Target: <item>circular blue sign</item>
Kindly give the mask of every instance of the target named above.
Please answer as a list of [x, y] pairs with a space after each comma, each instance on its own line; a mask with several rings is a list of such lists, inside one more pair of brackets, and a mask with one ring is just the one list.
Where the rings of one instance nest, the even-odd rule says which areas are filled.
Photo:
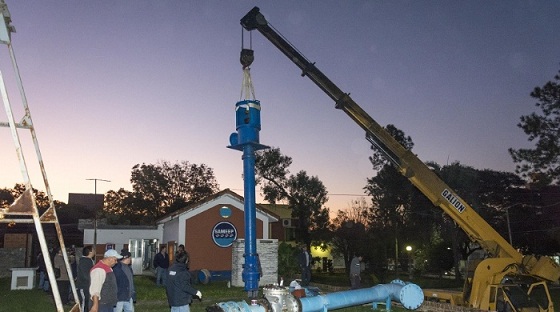
[[226, 206], [224, 206], [220, 208], [220, 216], [224, 218], [227, 218], [231, 216], [232, 212], [230, 208]]
[[235, 227], [232, 223], [228, 222], [219, 222], [213, 227], [212, 232], [212, 238], [215, 244], [220, 247], [227, 247], [231, 246], [233, 242], [237, 237], [237, 231]]

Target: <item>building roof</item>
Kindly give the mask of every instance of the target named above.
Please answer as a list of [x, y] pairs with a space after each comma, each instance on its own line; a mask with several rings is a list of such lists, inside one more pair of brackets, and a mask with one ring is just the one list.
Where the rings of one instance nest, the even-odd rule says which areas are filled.
[[[156, 224], [163, 223], [185, 213], [196, 209], [211, 201], [215, 200], [223, 196], [229, 196], [233, 197], [241, 203], [244, 203], [244, 198], [240, 195], [234, 192], [229, 189], [225, 189], [221, 191], [212, 195], [208, 196], [200, 201], [189, 205], [181, 209], [177, 210], [162, 217], [156, 220]], [[256, 210], [260, 212], [277, 221], [281, 219], [282, 217], [274, 212], [264, 208], [263, 205], [256, 204]]]
[[[107, 224], [106, 219], [99, 219], [97, 225], [97, 229], [118, 229], [141, 230], [154, 230], [159, 227], [156, 225], [135, 225], [121, 224], [115, 225], [111, 224]], [[82, 231], [86, 229], [94, 229], [95, 227], [93, 219], [79, 219], [78, 230]]]
[[269, 212], [273, 214], [277, 215], [282, 219], [291, 219], [292, 217], [292, 210], [288, 205], [282, 204], [260, 204], [260, 207]]

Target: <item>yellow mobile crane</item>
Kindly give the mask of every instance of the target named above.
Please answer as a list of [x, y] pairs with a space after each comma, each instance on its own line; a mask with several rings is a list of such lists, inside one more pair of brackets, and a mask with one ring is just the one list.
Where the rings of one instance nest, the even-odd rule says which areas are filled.
[[312, 63], [305, 58], [302, 54], [270, 26], [258, 7], [255, 7], [241, 19], [241, 25], [248, 31], [257, 30], [302, 70], [302, 76], [307, 76], [335, 102], [335, 107], [342, 110], [361, 127], [365, 130], [367, 139], [382, 152], [393, 165], [435, 205], [439, 207], [453, 219], [466, 233], [472, 241], [480, 245], [487, 255], [485, 259], [480, 261], [474, 270], [467, 274], [463, 292], [456, 292], [424, 290], [426, 300], [444, 300], [456, 305], [491, 311], [541, 311], [554, 312], [547, 282], [559, 281], [560, 275], [560, 266], [548, 257], [537, 257], [520, 253], [511, 245], [416, 156], [411, 151], [406, 149], [356, 103], [348, 94], [343, 92]]

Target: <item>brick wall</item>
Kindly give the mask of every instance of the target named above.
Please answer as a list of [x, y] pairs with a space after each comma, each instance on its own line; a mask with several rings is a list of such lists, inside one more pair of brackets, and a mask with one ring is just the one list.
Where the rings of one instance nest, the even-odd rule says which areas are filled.
[[25, 248], [0, 248], [0, 278], [7, 277], [11, 277], [11, 273], [10, 268], [19, 267], [25, 267]]

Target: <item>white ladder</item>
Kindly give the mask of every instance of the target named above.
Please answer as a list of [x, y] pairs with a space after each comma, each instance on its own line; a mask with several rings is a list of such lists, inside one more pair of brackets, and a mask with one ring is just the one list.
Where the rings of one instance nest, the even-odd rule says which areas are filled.
[[[11, 41], [11, 34], [16, 30], [11, 24], [11, 16], [4, 0], [0, 0], [0, 11], [2, 18], [0, 25], [0, 43], [7, 45], [15, 75], [16, 82], [19, 90], [24, 113], [19, 122], [16, 123], [1, 69], [0, 71], [0, 92], [8, 120], [8, 122], [0, 122], [0, 127], [9, 127], [11, 132], [25, 186], [25, 192], [8, 207], [0, 208], [0, 223], [14, 224], [19, 223], [34, 223], [46, 266], [57, 310], [60, 312], [64, 311], [51, 260], [49, 256], [49, 252], [43, 229], [43, 223], [50, 223], [54, 224], [72, 289], [74, 299], [76, 304], [71, 311], [79, 311], [79, 301], [62, 233], [48, 181], [37, 138], [24, 90]], [[25, 159], [19, 133], [20, 131], [29, 130], [32, 139], [47, 195], [49, 200], [49, 208], [40, 216]], [[63, 295], [67, 295], [63, 289]]]

